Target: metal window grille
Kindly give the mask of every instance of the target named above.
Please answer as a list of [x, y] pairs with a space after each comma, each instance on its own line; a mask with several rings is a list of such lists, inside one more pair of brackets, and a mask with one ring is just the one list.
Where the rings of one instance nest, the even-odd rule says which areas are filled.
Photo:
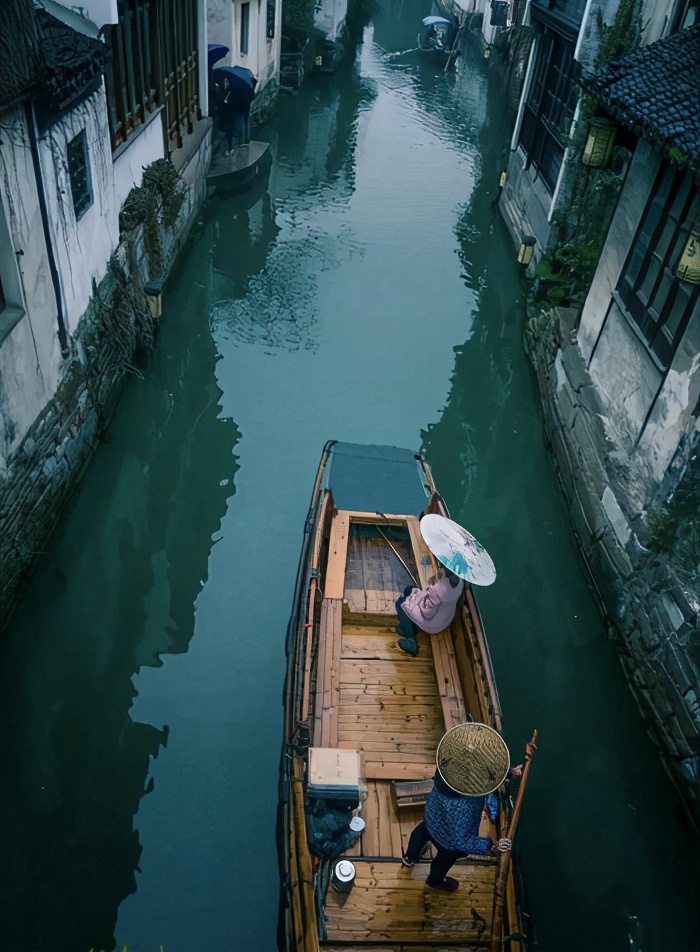
[[69, 178], [73, 203], [76, 219], [80, 219], [93, 202], [93, 196], [86, 135], [84, 129], [67, 145], [67, 159]]
[[241, 54], [247, 54], [249, 50], [249, 34], [250, 12], [250, 3], [246, 2], [241, 5], [241, 19], [240, 42], [240, 50]]
[[700, 305], [700, 288], [676, 278], [675, 270], [690, 232], [692, 224], [698, 213], [698, 187], [694, 184], [692, 173], [680, 171], [666, 163], [660, 171], [647, 203], [642, 220], [632, 244], [616, 290], [627, 315], [637, 327], [650, 352], [663, 369], [669, 366], [693, 312]]
[[276, 5], [275, 0], [267, 0], [266, 38], [271, 39], [275, 37], [275, 21]]

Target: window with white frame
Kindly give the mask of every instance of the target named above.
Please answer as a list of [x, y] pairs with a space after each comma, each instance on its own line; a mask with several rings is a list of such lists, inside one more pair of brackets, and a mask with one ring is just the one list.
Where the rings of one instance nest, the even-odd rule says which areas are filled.
[[693, 312], [700, 306], [700, 287], [677, 277], [676, 270], [698, 212], [698, 189], [691, 172], [679, 170], [669, 163], [664, 163], [654, 184], [617, 287], [617, 294], [657, 363], [664, 369], [669, 366]]
[[240, 50], [241, 54], [247, 54], [249, 50], [250, 7], [250, 2], [241, 4], [241, 18], [240, 41]]
[[537, 170], [549, 191], [553, 195], [560, 171], [578, 97], [578, 90], [574, 80], [576, 65], [574, 58], [574, 42], [548, 26], [544, 26], [538, 37], [532, 81], [525, 103], [518, 145], [526, 152], [528, 166], [532, 165]]

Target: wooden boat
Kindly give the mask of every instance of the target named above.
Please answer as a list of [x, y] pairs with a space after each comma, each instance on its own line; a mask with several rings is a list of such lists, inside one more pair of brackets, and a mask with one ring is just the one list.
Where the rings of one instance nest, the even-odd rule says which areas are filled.
[[428, 53], [445, 58], [451, 55], [455, 46], [459, 32], [459, 20], [438, 0], [433, 0], [431, 8], [431, 14], [422, 19], [417, 41], [418, 48], [421, 52]]
[[[395, 599], [412, 580], [409, 571], [424, 586], [437, 567], [419, 532], [419, 516], [425, 512], [448, 514], [425, 459], [407, 450], [331, 442], [324, 447], [307, 518], [287, 642], [288, 666], [285, 687], [285, 734], [281, 761], [278, 841], [282, 882], [278, 941], [283, 952], [315, 952], [327, 946], [337, 952], [452, 952], [463, 950], [524, 952], [526, 943], [510, 854], [460, 859], [449, 874], [461, 881], [459, 890], [451, 895], [425, 887], [430, 853], [412, 869], [400, 862], [412, 828], [422, 819], [424, 802], [432, 785], [437, 744], [448, 729], [472, 719], [501, 730], [500, 707], [485, 634], [471, 588], [467, 587], [451, 627], [437, 635], [419, 634], [419, 656], [412, 658], [397, 647]], [[358, 812], [366, 824], [354, 842], [342, 825], [335, 841], [327, 830], [319, 835], [319, 812], [329, 803], [348, 821]], [[506, 793], [500, 792], [496, 823], [483, 814], [481, 835], [503, 835], [512, 806]], [[355, 875], [350, 892], [336, 870], [338, 861], [351, 861]], [[331, 858], [318, 849], [320, 835], [346, 847]]]
[[252, 185], [256, 177], [268, 170], [271, 160], [269, 149], [269, 143], [251, 139], [249, 143], [235, 146], [231, 155], [225, 155], [220, 151], [213, 156], [206, 180], [208, 190], [244, 191]]

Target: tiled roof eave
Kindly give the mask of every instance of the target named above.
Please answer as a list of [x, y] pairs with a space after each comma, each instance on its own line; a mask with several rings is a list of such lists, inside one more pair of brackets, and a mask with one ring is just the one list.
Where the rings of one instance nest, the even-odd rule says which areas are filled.
[[696, 25], [641, 48], [625, 57], [602, 66], [594, 73], [582, 75], [579, 80], [581, 87], [619, 123], [663, 153], [677, 164], [698, 170], [700, 166], [700, 114], [697, 107], [697, 90], [700, 86], [700, 26]]

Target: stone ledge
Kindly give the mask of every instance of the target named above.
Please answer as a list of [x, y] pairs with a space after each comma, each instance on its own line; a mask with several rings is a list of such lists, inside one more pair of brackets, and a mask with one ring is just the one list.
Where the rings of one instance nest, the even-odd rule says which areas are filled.
[[698, 647], [700, 636], [697, 607], [670, 565], [639, 545], [635, 532], [640, 514], [626, 497], [621, 475], [609, 461], [611, 446], [604, 431], [598, 397], [588, 380], [580, 353], [560, 327], [560, 347], [554, 353], [536, 344], [530, 355], [535, 367], [541, 395], [549, 447], [564, 497], [567, 501], [579, 548], [605, 614], [609, 618], [622, 665], [651, 736], [692, 820], [700, 826], [699, 776], [700, 772], [700, 709], [694, 686], [699, 682]]

